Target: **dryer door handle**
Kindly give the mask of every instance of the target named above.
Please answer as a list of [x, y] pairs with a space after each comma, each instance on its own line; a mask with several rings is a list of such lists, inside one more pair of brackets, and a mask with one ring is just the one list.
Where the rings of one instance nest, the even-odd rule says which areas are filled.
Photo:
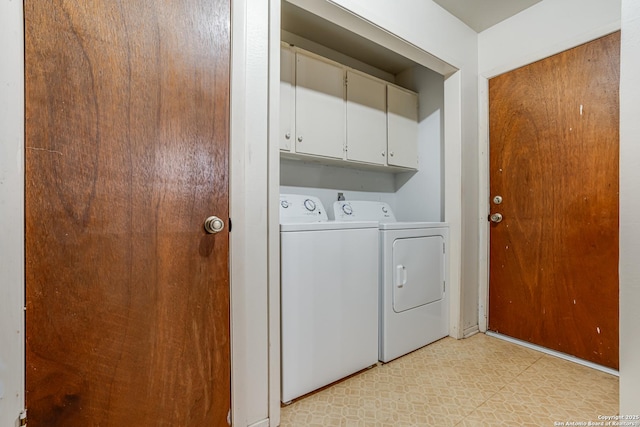
[[396, 285], [398, 288], [402, 288], [407, 282], [407, 270], [405, 266], [401, 264], [400, 264], [396, 266]]

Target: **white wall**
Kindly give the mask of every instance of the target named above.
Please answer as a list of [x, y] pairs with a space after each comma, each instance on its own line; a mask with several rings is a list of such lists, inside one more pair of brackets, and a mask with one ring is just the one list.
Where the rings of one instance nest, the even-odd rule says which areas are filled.
[[620, 414], [640, 414], [640, 339], [640, 264], [638, 260], [640, 256], [640, 146], [640, 106], [638, 102], [640, 94], [640, 4], [637, 0], [622, 0], [622, 22], [620, 96], [620, 264], [619, 268], [620, 282]]
[[22, 2], [4, 0], [0, 0], [0, 65], [0, 427], [17, 427], [19, 415], [24, 406], [24, 275], [24, 208], [24, 165], [23, 62], [23, 49]]
[[401, 85], [419, 93], [419, 121], [418, 136], [419, 140], [418, 151], [419, 163], [417, 172], [400, 173], [395, 176], [396, 198], [396, 205], [395, 210], [397, 219], [401, 221], [432, 221], [436, 222], [444, 220], [444, 77], [422, 66], [416, 66], [398, 75], [396, 81]]
[[612, 32], [620, 28], [620, 0], [545, 0], [484, 31], [479, 34], [478, 55], [479, 71], [484, 76], [491, 77], [560, 52]]
[[396, 206], [396, 202], [394, 182], [394, 176], [388, 173], [353, 169], [345, 167], [328, 166], [319, 164], [292, 160], [282, 159], [280, 163], [281, 168], [280, 181], [280, 194], [300, 194], [316, 196], [320, 199], [328, 213], [330, 219], [334, 219], [332, 213], [333, 202], [337, 200], [338, 192], [342, 193], [346, 200], [360, 200], [383, 201], [390, 204], [393, 210]]

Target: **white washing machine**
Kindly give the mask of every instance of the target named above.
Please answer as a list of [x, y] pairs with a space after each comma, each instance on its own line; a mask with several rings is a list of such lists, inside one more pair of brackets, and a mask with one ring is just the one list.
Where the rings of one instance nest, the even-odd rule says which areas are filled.
[[281, 400], [285, 403], [377, 363], [378, 356], [378, 222], [343, 222], [329, 221], [320, 200], [316, 197], [284, 194], [280, 196], [281, 248]]
[[387, 362], [449, 335], [449, 300], [446, 285], [447, 274], [446, 253], [449, 229], [447, 223], [437, 222], [397, 222], [389, 204], [382, 202], [356, 201], [342, 201], [334, 203], [334, 212], [336, 220], [347, 221], [379, 220], [380, 250], [380, 317], [379, 340], [379, 361]]

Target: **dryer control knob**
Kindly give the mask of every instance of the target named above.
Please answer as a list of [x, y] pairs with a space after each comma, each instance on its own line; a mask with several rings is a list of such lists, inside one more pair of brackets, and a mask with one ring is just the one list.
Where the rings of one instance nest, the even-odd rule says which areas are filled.
[[312, 212], [316, 209], [316, 205], [314, 201], [310, 199], [306, 199], [304, 202], [304, 206], [308, 211]]
[[352, 215], [353, 211], [351, 205], [347, 204], [343, 204], [342, 207], [342, 211], [347, 215]]

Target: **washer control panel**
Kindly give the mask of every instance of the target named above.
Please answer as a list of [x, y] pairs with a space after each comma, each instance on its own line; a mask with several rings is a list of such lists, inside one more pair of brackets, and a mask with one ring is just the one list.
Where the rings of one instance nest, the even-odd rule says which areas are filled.
[[335, 201], [333, 208], [336, 221], [367, 221], [390, 222], [397, 222], [389, 204], [384, 202], [372, 201]]
[[327, 221], [328, 217], [320, 199], [314, 196], [290, 194], [280, 194], [280, 223], [295, 223], [318, 222]]

